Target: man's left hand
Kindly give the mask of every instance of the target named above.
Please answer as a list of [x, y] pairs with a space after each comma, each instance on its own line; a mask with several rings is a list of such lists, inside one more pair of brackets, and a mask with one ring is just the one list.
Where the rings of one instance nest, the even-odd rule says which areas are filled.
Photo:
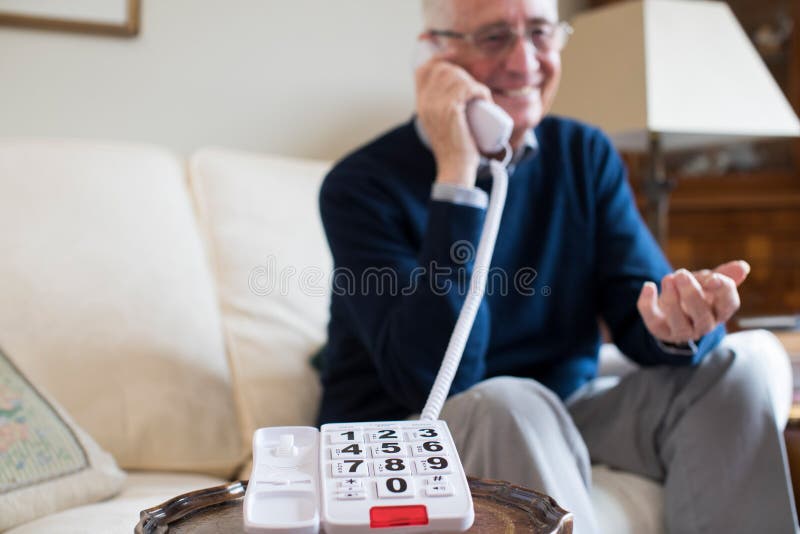
[[661, 295], [655, 283], [647, 281], [643, 286], [638, 299], [637, 306], [647, 328], [653, 336], [662, 341], [672, 343], [684, 343], [697, 340], [714, 329], [718, 324], [726, 322], [740, 308], [740, 299], [737, 288], [745, 279], [750, 271], [750, 266], [744, 261], [738, 260], [723, 264], [714, 269], [691, 272], [685, 269], [680, 269], [664, 277], [661, 282]]

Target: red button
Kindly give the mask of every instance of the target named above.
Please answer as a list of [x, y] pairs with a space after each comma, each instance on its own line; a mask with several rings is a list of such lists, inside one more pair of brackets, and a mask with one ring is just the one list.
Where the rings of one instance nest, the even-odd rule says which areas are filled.
[[407, 506], [394, 506], [372, 507], [370, 510], [370, 528], [381, 528], [405, 526], [420, 525], [428, 525], [428, 519], [426, 505], [409, 505]]

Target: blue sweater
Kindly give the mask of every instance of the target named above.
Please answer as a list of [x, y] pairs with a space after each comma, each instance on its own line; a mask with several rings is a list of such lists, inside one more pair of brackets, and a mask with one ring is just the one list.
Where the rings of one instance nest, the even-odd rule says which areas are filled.
[[[635, 305], [644, 281], [658, 281], [672, 270], [637, 212], [621, 160], [606, 137], [598, 130], [568, 119], [547, 117], [535, 128], [539, 152], [519, 162], [509, 179], [508, 196], [492, 262], [487, 296], [481, 305], [450, 394], [458, 393], [491, 376], [508, 375], [534, 378], [565, 398], [596, 375], [600, 339], [597, 318], [605, 320], [619, 349], [641, 365], [695, 365], [725, 334], [721, 326], [700, 340], [694, 354], [676, 354], [658, 343], [646, 329]], [[431, 190], [436, 170], [432, 153], [420, 140], [411, 121], [346, 156], [326, 177], [320, 193], [320, 210], [335, 265], [328, 343], [322, 354], [323, 395], [319, 423], [400, 419], [421, 411], [435, 377], [466, 293], [472, 262], [486, 210], [454, 202], [431, 200]], [[476, 186], [490, 192], [491, 178], [479, 178]]]

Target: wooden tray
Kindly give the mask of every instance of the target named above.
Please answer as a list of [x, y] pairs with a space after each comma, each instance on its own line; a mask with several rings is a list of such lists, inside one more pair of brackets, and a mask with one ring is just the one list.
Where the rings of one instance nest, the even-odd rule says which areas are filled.
[[[552, 498], [541, 493], [504, 482], [470, 478], [469, 482], [476, 513], [475, 523], [469, 532], [493, 533], [572, 534], [572, 514], [560, 508]], [[240, 481], [229, 484], [200, 490], [181, 495], [159, 505], [140, 512], [140, 520], [134, 531], [138, 534], [190, 533], [195, 534], [235, 534], [244, 532], [243, 523], [242, 504], [248, 481]]]

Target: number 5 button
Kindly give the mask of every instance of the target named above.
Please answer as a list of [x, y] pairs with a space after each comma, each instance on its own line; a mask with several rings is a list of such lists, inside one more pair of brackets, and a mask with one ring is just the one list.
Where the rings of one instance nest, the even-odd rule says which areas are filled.
[[398, 442], [385, 442], [372, 446], [372, 456], [376, 458], [394, 456], [406, 456], [407, 454], [405, 449], [405, 445]]

